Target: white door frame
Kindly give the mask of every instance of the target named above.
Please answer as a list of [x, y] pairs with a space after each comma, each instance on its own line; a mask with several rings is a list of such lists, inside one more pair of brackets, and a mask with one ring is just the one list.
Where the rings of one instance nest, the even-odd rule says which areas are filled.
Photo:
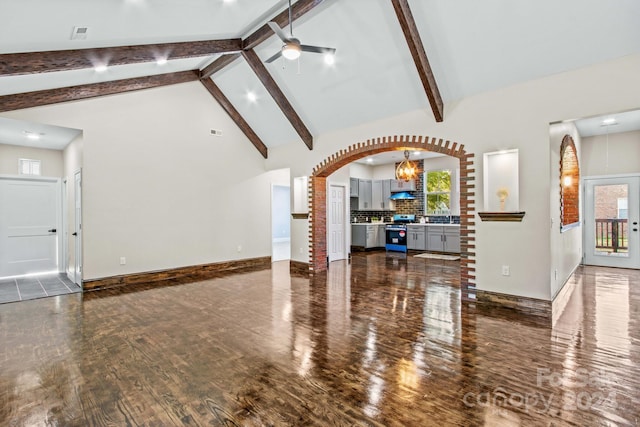
[[56, 229], [60, 231], [56, 233], [57, 237], [57, 267], [59, 273], [64, 273], [66, 266], [64, 255], [64, 240], [63, 219], [62, 221], [63, 211], [62, 203], [63, 197], [63, 188], [61, 178], [26, 175], [4, 175], [0, 175], [0, 180], [13, 181], [26, 181], [47, 182], [51, 182], [55, 183], [57, 187], [56, 208]]
[[[349, 246], [350, 238], [347, 232], [347, 224], [349, 223], [348, 218], [350, 218], [347, 189], [349, 188], [348, 185], [340, 183], [329, 183], [327, 193], [329, 196], [327, 202], [327, 228], [326, 226], [327, 234], [326, 239], [328, 247], [327, 248], [327, 253], [328, 261], [330, 262], [343, 259], [348, 259], [349, 253]], [[335, 259], [331, 257], [333, 241], [331, 238], [332, 227], [331, 220], [331, 187], [340, 187], [343, 191], [342, 204], [343, 202], [343, 219], [342, 224], [343, 248], [343, 252], [342, 256]]]
[[[597, 176], [583, 177], [583, 192], [584, 196], [583, 211], [584, 224], [583, 229], [583, 238], [584, 258], [584, 264], [625, 268], [640, 268], [640, 231], [632, 231], [639, 228], [640, 212], [640, 174], [621, 174], [617, 175]], [[615, 257], [595, 254], [594, 249], [595, 233], [592, 202], [593, 198], [592, 189], [594, 185], [614, 185], [618, 183], [629, 184], [628, 239], [628, 257]], [[636, 204], [631, 203], [635, 197]]]
[[73, 282], [82, 288], [83, 256], [83, 240], [82, 217], [82, 169], [78, 169], [74, 174], [74, 237], [74, 261]]

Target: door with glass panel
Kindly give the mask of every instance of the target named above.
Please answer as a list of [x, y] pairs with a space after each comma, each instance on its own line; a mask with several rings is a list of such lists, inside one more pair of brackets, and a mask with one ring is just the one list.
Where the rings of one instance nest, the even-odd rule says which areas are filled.
[[639, 230], [640, 202], [640, 177], [610, 177], [612, 178], [585, 179], [585, 208], [584, 241], [585, 263], [591, 265], [630, 268], [640, 268], [640, 234]]

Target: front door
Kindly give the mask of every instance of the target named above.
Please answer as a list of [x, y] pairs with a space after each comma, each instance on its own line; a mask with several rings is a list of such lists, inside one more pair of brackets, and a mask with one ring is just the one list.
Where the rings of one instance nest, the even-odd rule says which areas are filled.
[[329, 216], [329, 225], [328, 229], [329, 233], [329, 250], [328, 254], [329, 258], [329, 262], [337, 260], [346, 259], [347, 257], [345, 247], [346, 249], [345, 238], [346, 234], [345, 213], [345, 187], [330, 185]]
[[640, 240], [639, 236], [640, 198], [640, 177], [611, 177], [609, 178], [585, 179], [585, 216], [584, 233], [585, 263], [591, 265], [640, 269]]
[[32, 179], [15, 179], [0, 179], [0, 277], [58, 271], [59, 238], [61, 199], [60, 180]]

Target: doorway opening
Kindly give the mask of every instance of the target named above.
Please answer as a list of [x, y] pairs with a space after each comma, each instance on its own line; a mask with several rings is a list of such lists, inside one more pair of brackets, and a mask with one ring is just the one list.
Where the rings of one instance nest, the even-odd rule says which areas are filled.
[[272, 261], [290, 260], [291, 248], [290, 221], [291, 212], [290, 207], [291, 192], [289, 186], [276, 185], [272, 185], [272, 202], [271, 206], [272, 216]]
[[327, 177], [344, 166], [361, 158], [387, 151], [402, 150], [423, 150], [439, 153], [458, 158], [460, 163], [460, 248], [461, 252], [460, 269], [461, 300], [472, 302], [476, 300], [475, 281], [475, 228], [474, 215], [475, 193], [474, 188], [475, 170], [473, 166], [473, 154], [465, 152], [464, 145], [446, 140], [425, 136], [392, 136], [372, 139], [354, 144], [329, 157], [315, 167], [309, 181], [310, 206], [309, 223], [310, 253], [309, 268], [312, 273], [326, 271], [328, 262], [327, 229]]

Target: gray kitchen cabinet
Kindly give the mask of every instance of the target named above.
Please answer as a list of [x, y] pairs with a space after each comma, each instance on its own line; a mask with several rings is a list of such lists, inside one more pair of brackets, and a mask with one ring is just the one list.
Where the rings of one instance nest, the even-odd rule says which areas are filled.
[[407, 249], [412, 250], [426, 250], [426, 235], [425, 230], [427, 227], [419, 225], [414, 226], [410, 225], [407, 228]]
[[378, 224], [378, 242], [377, 247], [385, 248], [386, 244], [386, 225], [382, 224]]
[[391, 189], [391, 180], [387, 179], [388, 180], [372, 180], [372, 210], [380, 210], [387, 211], [391, 210], [391, 202], [390, 198], [391, 194], [390, 187]]
[[376, 225], [366, 225], [366, 237], [365, 248], [373, 248], [377, 247], [378, 243], [378, 226]]
[[459, 227], [445, 226], [435, 226], [429, 225], [427, 233], [427, 250], [432, 251], [458, 253], [460, 253], [460, 231]]
[[382, 209], [385, 210], [391, 210], [392, 208], [392, 201], [390, 200], [391, 192], [391, 179], [385, 179], [387, 180], [382, 180]]
[[390, 181], [390, 192], [416, 191], [416, 181], [414, 180], [407, 181], [399, 180], [394, 180], [396, 179]]
[[366, 243], [366, 225], [357, 225], [353, 224], [351, 228], [351, 246], [360, 247], [365, 247]]
[[360, 247], [367, 249], [384, 246], [384, 242], [381, 246], [380, 234], [384, 236], [384, 225], [376, 224], [366, 224], [352, 224], [351, 233], [351, 246]]
[[439, 251], [439, 252], [443, 251], [444, 246], [443, 239], [443, 233], [444, 231], [442, 226], [436, 226], [429, 225], [427, 228], [427, 250], [432, 251]]
[[377, 210], [383, 210], [382, 193], [382, 180], [372, 180], [372, 209]]
[[368, 180], [360, 179], [358, 187], [359, 187], [358, 202], [358, 210], [372, 210], [372, 181]]
[[460, 248], [460, 227], [444, 227], [444, 252], [460, 253], [461, 249]]
[[350, 197], [358, 197], [359, 193], [359, 180], [356, 178], [350, 178]]

